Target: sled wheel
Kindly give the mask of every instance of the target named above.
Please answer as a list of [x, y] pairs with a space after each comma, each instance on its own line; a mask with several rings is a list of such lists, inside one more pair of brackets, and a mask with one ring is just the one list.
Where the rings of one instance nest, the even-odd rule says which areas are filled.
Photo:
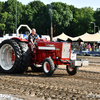
[[50, 76], [54, 73], [55, 67], [53, 60], [51, 58], [47, 58], [43, 60], [43, 65], [42, 63], [43, 69], [43, 71], [46, 76]]
[[30, 66], [33, 72], [43, 72], [43, 68], [42, 65], [34, 64]]
[[78, 67], [72, 68], [68, 65], [67, 64], [66, 69], [69, 75], [75, 75], [77, 73], [78, 69]]
[[20, 48], [16, 42], [12, 40], [7, 40], [3, 41], [0, 45], [0, 71], [4, 73], [19, 73], [20, 71], [21, 57], [21, 52]]

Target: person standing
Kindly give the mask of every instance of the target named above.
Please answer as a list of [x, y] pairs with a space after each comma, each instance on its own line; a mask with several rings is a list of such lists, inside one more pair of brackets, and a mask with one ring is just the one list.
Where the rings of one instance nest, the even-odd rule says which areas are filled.
[[91, 51], [91, 47], [90, 42], [88, 46], [89, 51]]
[[82, 52], [83, 46], [81, 42], [80, 43], [80, 52]]
[[92, 51], [95, 51], [95, 48], [96, 44], [94, 43], [93, 42]]

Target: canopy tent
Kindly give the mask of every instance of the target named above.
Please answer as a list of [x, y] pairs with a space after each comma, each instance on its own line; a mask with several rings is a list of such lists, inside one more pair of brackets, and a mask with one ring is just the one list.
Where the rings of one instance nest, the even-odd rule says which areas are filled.
[[85, 34], [72, 38], [72, 41], [76, 41], [80, 40], [84, 41], [88, 36], [89, 39], [90, 34], [86, 32]]
[[72, 37], [69, 36], [63, 33], [59, 35], [55, 37], [54, 36], [54, 40], [56, 38], [61, 40], [66, 41], [69, 39], [72, 40]]
[[100, 41], [100, 34], [98, 33], [94, 33], [96, 34], [91, 34], [87, 37], [82, 40], [84, 41], [95, 42]]
[[100, 34], [98, 34], [100, 33], [90, 34], [86, 32], [85, 34], [75, 37], [71, 37], [63, 33], [55, 37], [53, 37], [64, 41], [70, 40], [75, 41], [81, 41], [94, 42], [100, 41]]
[[72, 38], [72, 41], [78, 41], [79, 40], [91, 42], [95, 42], [100, 41], [100, 34], [98, 33], [93, 34], [85, 33], [85, 34]]

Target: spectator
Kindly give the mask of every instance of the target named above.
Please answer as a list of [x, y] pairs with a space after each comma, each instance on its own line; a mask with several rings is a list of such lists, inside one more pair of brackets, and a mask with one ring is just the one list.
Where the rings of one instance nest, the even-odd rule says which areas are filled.
[[80, 52], [82, 52], [82, 50], [83, 46], [81, 42], [80, 43]]
[[85, 50], [88, 51], [88, 45], [89, 44], [85, 43]]
[[97, 46], [95, 46], [95, 51], [97, 51]]
[[91, 46], [89, 42], [88, 49], [90, 52], [91, 50]]
[[95, 51], [95, 46], [93, 44], [92, 49], [92, 51]]

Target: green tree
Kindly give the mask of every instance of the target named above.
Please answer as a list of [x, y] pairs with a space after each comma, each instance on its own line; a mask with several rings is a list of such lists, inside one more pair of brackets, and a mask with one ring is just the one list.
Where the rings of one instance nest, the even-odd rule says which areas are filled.
[[80, 31], [82, 32], [86, 33], [84, 32], [92, 33], [93, 28], [92, 30], [91, 27], [91, 23], [89, 23], [95, 21], [94, 16], [93, 18], [94, 12], [94, 10], [92, 8], [88, 7], [89, 8], [86, 7], [81, 9], [83, 11], [84, 15], [85, 16], [81, 19], [80, 24], [81, 25], [83, 25], [81, 26], [85, 28]]
[[66, 29], [70, 22], [71, 20], [72, 22], [73, 16], [72, 12], [66, 3], [58, 2], [54, 2], [52, 3], [50, 4], [52, 5], [48, 5], [52, 7], [49, 9], [49, 12], [52, 12], [50, 13], [52, 17], [51, 18], [52, 23], [53, 21], [54, 35], [55, 36], [61, 34], [62, 32], [66, 32]]
[[6, 23], [8, 13], [6, 12], [2, 13], [1, 12], [1, 16], [0, 29], [3, 31], [4, 30], [6, 25], [5, 26], [5, 21]]
[[49, 24], [50, 18], [48, 20], [49, 15], [47, 11], [47, 7], [46, 6], [43, 2], [39, 1], [32, 1], [34, 2], [30, 2], [26, 7], [25, 16], [26, 16], [25, 20], [27, 25], [28, 24], [32, 29], [33, 27], [36, 28], [37, 32], [39, 35], [43, 34], [47, 34], [47, 30], [49, 27], [48, 22]]
[[[5, 25], [6, 25], [6, 33], [12, 33], [13, 32], [13, 27], [16, 33], [15, 25], [16, 25], [15, 21], [16, 22], [15, 19], [17, 18], [17, 25], [19, 25], [21, 21], [22, 17], [23, 16], [22, 13], [23, 13], [23, 6], [22, 3], [21, 3], [17, 1], [17, 3], [16, 3], [16, 0], [9, 0], [5, 2], [5, 4], [4, 4], [4, 8], [6, 12], [8, 13], [7, 19]], [[16, 7], [16, 4], [17, 4], [17, 7]], [[17, 11], [17, 14], [16, 14], [16, 11]], [[16, 8], [18, 8], [16, 9]], [[17, 17], [16, 17], [17, 16]]]
[[[4, 31], [7, 33], [12, 33], [14, 28], [15, 31], [15, 23], [16, 13], [15, 15], [16, 9], [15, 11], [16, 4], [15, 6], [16, 1], [17, 1], [17, 26], [19, 26], [21, 24], [25, 24], [29, 25], [30, 28], [36, 28], [37, 32], [39, 35], [44, 34], [50, 34], [50, 30], [51, 22], [53, 23], [53, 29], [54, 33], [53, 37], [54, 36], [61, 34], [63, 32], [67, 34], [68, 35], [73, 36], [77, 36], [85, 33], [86, 32], [93, 33], [93, 27], [90, 26], [94, 25], [89, 22], [95, 22], [99, 27], [100, 8], [99, 8], [95, 11], [93, 11], [93, 9], [89, 7], [81, 8], [82, 9], [75, 8], [73, 5], [69, 6], [65, 3], [59, 2], [53, 2], [50, 4], [46, 5], [42, 2], [38, 0], [33, 1], [26, 5], [24, 5], [17, 0], [12, 0], [9, 0], [4, 3], [5, 2], [0, 2], [0, 36], [3, 31]], [[25, 29], [21, 29], [20, 32], [22, 31], [23, 33], [27, 30]], [[95, 20], [96, 18], [96, 22]]]
[[0, 1], [0, 36], [2, 36], [4, 28], [5, 28], [5, 24], [4, 23], [3, 18], [6, 19], [4, 17], [5, 13], [4, 15], [3, 10], [4, 3]]
[[94, 12], [92, 8], [88, 7], [87, 9], [87, 7], [79, 9], [74, 7], [74, 6], [71, 5], [70, 8], [72, 10], [73, 14], [73, 19], [71, 23], [70, 24], [67, 29], [69, 31], [67, 32], [71, 34], [69, 35], [74, 37], [75, 36], [81, 35], [87, 32], [91, 33], [92, 31], [91, 27], [91, 23], [89, 22], [95, 21], [93, 16]]
[[94, 14], [95, 22], [96, 25], [100, 27], [100, 8], [97, 8]]

